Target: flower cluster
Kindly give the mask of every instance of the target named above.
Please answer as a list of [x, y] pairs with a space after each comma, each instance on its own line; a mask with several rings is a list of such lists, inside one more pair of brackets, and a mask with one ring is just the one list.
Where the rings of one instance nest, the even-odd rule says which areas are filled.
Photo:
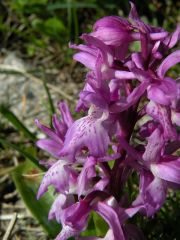
[[[77, 120], [73, 119], [65, 101], [59, 104], [61, 119], [56, 114], [52, 118], [52, 129], [45, 126], [36, 119], [36, 124], [48, 137], [37, 142], [37, 146], [49, 152], [53, 157], [52, 161], [43, 162], [48, 168], [40, 186], [38, 193], [38, 199], [47, 191], [50, 184], [55, 188], [56, 198], [49, 213], [49, 219], [54, 219], [63, 226], [56, 240], [65, 240], [74, 235], [77, 239], [86, 239], [91, 240], [100, 239], [109, 240], [142, 239], [143, 235], [139, 228], [125, 221], [139, 212], [147, 216], [153, 216], [161, 207], [165, 201], [168, 188], [177, 189], [180, 185], [180, 158], [176, 153], [180, 146], [180, 136], [177, 129], [180, 124], [180, 79], [173, 79], [166, 74], [169, 69], [180, 61], [180, 50], [172, 51], [168, 56], [168, 51], [175, 46], [180, 37], [180, 25], [173, 33], [169, 33], [163, 29], [148, 25], [139, 18], [135, 7], [131, 2], [131, 9], [128, 20], [115, 16], [104, 17], [96, 22], [91, 33], [82, 35], [81, 39], [86, 43], [80, 45], [70, 44], [71, 48], [79, 51], [73, 56], [75, 60], [86, 66], [89, 70], [86, 76], [85, 85], [79, 96], [76, 111], [84, 111], [87, 115]], [[88, 224], [88, 219], [92, 211], [100, 215], [109, 224], [109, 229], [104, 237], [83, 237], [79, 234], [85, 230]], [[133, 201], [129, 202], [127, 194], [124, 190], [134, 171], [139, 176], [139, 192]], [[131, 51], [134, 43], [139, 44], [139, 51]]]

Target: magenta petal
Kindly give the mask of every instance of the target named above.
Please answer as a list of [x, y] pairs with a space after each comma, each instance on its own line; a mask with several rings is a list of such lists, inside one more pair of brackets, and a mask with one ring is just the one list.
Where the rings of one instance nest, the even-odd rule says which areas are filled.
[[74, 121], [72, 117], [69, 109], [67, 104], [65, 103], [67, 102], [60, 102], [58, 105], [61, 115], [64, 125], [65, 123], [67, 127], [70, 127], [72, 125]]
[[63, 210], [65, 209], [74, 203], [74, 199], [73, 195], [70, 194], [68, 195], [59, 194], [52, 205], [50, 210], [49, 212], [48, 219], [51, 220], [55, 218], [58, 223], [61, 223], [61, 219], [63, 215]]
[[148, 98], [160, 104], [165, 105], [170, 105], [170, 99], [166, 96], [162, 90], [155, 86], [151, 86], [148, 90]]
[[61, 231], [55, 239], [56, 240], [66, 240], [73, 236], [75, 236], [79, 234], [79, 230], [78, 232], [75, 228], [74, 230], [71, 226], [66, 225], [65, 227], [64, 225]]
[[160, 209], [164, 202], [166, 198], [167, 185], [164, 181], [159, 178], [155, 177], [153, 177], [153, 175], [146, 171], [144, 171], [141, 173], [140, 184], [140, 192], [137, 198], [133, 203], [133, 206], [138, 206], [142, 205], [144, 206], [144, 210], [142, 207], [140, 211], [148, 216], [152, 216], [153, 215]]
[[168, 32], [164, 31], [156, 33], [151, 33], [150, 36], [151, 40], [157, 40], [155, 41], [162, 40], [166, 37], [168, 36]]
[[158, 162], [160, 158], [161, 154], [162, 149], [163, 151], [164, 145], [164, 140], [163, 135], [160, 129], [158, 128], [156, 128], [150, 136], [149, 138], [148, 136], [148, 143], [145, 148], [145, 153], [144, 151], [143, 157], [142, 155], [144, 161], [149, 163], [154, 162]]
[[99, 202], [95, 205], [94, 210], [100, 215], [104, 218], [104, 219], [109, 225], [112, 230], [114, 237], [115, 240], [125, 240], [123, 232], [121, 226], [119, 218], [117, 212], [111, 207], [106, 204], [107, 203], [101, 202]]
[[168, 47], [169, 48], [173, 48], [178, 42], [180, 38], [180, 25], [179, 23], [176, 29], [171, 35], [169, 38], [168, 37], [166, 41], [165, 39], [165, 43]]
[[69, 47], [80, 51], [88, 53], [94, 56], [95, 58], [97, 55], [97, 49], [93, 46], [89, 46], [81, 44], [78, 45], [74, 44], [70, 44]]
[[83, 231], [87, 224], [88, 217], [91, 210], [91, 208], [86, 200], [81, 200], [80, 202], [76, 202], [76, 203], [70, 206], [64, 210], [63, 215], [62, 224], [63, 222], [65, 226], [66, 225], [70, 226], [74, 229], [75, 229], [80, 232], [81, 231]]
[[125, 71], [116, 70], [115, 73], [115, 77], [119, 79], [125, 80], [134, 79], [136, 78], [136, 75], [135, 74], [131, 72]]
[[59, 156], [58, 152], [59, 153], [63, 145], [59, 143], [56, 142], [56, 141], [49, 139], [40, 139], [42, 140], [38, 140], [36, 143], [37, 146], [42, 149], [48, 152], [54, 156], [57, 157]]
[[96, 176], [95, 166], [96, 162], [96, 159], [92, 157], [88, 157], [90, 158], [87, 158], [86, 162], [78, 178], [78, 196], [82, 195], [85, 191], [87, 191], [89, 186], [89, 182], [91, 178]]
[[121, 112], [128, 109], [129, 108], [137, 102], [144, 93], [146, 91], [147, 87], [149, 84], [149, 82], [145, 81], [141, 83], [140, 82], [139, 86], [138, 86], [135, 88], [134, 89], [127, 98], [126, 101], [118, 101], [114, 104], [111, 107], [110, 105], [110, 110], [113, 112]]
[[139, 15], [138, 14], [134, 3], [130, 1], [131, 9], [129, 14], [129, 18], [133, 20], [139, 20]]
[[157, 73], [160, 78], [163, 78], [164, 76], [168, 70], [170, 68], [174, 65], [180, 62], [180, 50], [177, 50], [166, 57], [159, 67]]
[[40, 123], [38, 119], [37, 120], [36, 118], [35, 123], [38, 127], [40, 129], [47, 135], [52, 139], [56, 141], [58, 143], [62, 144], [62, 140], [61, 139], [53, 130], [46, 126]]
[[109, 182], [109, 178], [107, 177], [105, 177], [103, 178], [96, 183], [93, 188], [93, 190], [98, 190], [103, 191], [108, 184]]
[[70, 155], [73, 157], [76, 155], [77, 151], [81, 150], [84, 146], [88, 148], [91, 155], [95, 157], [102, 156], [104, 156], [106, 152], [109, 142], [110, 141], [108, 133], [108, 128], [103, 127], [103, 124], [107, 119], [106, 113], [101, 113], [103, 112], [97, 109], [91, 113], [87, 116], [75, 121], [68, 131], [65, 138], [64, 146], [61, 152], [62, 155]]
[[127, 50], [127, 46], [129, 42], [133, 40], [131, 33], [132, 27], [130, 23], [127, 20], [120, 17], [113, 16], [109, 16], [101, 19], [96, 22], [93, 28], [94, 32], [91, 33], [91, 35], [99, 39], [105, 43], [106, 44], [115, 47], [121, 46], [123, 44]]
[[88, 44], [93, 46], [100, 50], [101, 53], [103, 58], [104, 63], [108, 65], [106, 66], [111, 66], [113, 62], [113, 56], [111, 48], [103, 43], [103, 42], [96, 38], [87, 34], [83, 34], [82, 37]]
[[102, 18], [97, 21], [96, 22], [93, 27], [93, 30], [96, 31], [100, 28], [103, 27], [119, 29], [124, 30], [128, 30], [132, 28], [130, 22], [125, 19], [121, 17], [115, 16], [107, 16]]
[[72, 173], [66, 169], [66, 162], [62, 160], [59, 160], [46, 172], [45, 176], [44, 176], [38, 191], [37, 198], [39, 199], [47, 190], [49, 185], [53, 185], [55, 188], [57, 192], [65, 193], [68, 192], [69, 188], [69, 184], [74, 180], [74, 171], [72, 171]]
[[161, 208], [161, 207], [165, 201], [166, 197], [166, 193], [167, 189], [166, 185], [161, 179], [157, 178], [155, 178], [148, 187], [147, 186], [145, 197], [146, 195], [145, 204], [146, 206], [146, 200], [149, 205], [147, 209], [147, 215], [151, 216], [152, 215]]
[[73, 59], [81, 63], [87, 67], [88, 68], [92, 70], [95, 70], [96, 58], [96, 57], [88, 53], [84, 52], [78, 52], [80, 53], [76, 53], [73, 57]]
[[180, 184], [180, 158], [179, 158], [176, 160], [164, 162], [162, 162], [158, 164], [152, 164], [151, 166], [151, 170], [155, 176], [156, 176], [164, 180], [178, 184]]
[[125, 49], [127, 44], [128, 45], [129, 42], [133, 40], [131, 33], [129, 33], [126, 31], [125, 31], [118, 29], [112, 28], [102, 27], [95, 31], [90, 34], [90, 35], [94, 37], [99, 39], [105, 43], [105, 44], [115, 46], [117, 47], [120, 46], [126, 41], [126, 42]]
[[95, 104], [94, 105], [103, 109], [106, 109], [107, 107], [107, 103], [103, 97], [98, 94], [94, 92], [84, 91], [83, 90], [80, 94], [80, 96], [81, 100], [89, 105], [91, 104]]
[[140, 53], [132, 53], [132, 56], [131, 54], [133, 62], [135, 63], [136, 67], [142, 70], [143, 70], [144, 66], [143, 68], [143, 61], [142, 57]]
[[147, 106], [146, 109], [147, 114], [149, 114], [154, 120], [159, 122], [161, 125], [164, 131], [164, 136], [166, 140], [170, 139], [172, 140], [176, 140], [177, 138], [177, 134], [175, 129], [173, 125], [172, 126], [171, 116], [171, 112], [169, 107], [163, 106], [152, 101], [150, 101]]
[[52, 122], [53, 128], [54, 128], [56, 133], [62, 140], [64, 139], [64, 135], [65, 135], [67, 131], [67, 127], [66, 124], [65, 124], [59, 120], [57, 115], [55, 113], [52, 117]]

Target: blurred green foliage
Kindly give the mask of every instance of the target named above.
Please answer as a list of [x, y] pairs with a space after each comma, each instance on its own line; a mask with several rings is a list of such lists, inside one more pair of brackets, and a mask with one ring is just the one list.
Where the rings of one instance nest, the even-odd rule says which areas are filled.
[[[130, 8], [129, 4], [127, 0], [107, 0], [103, 1], [91, 0], [85, 0], [83, 1], [75, 0], [3, 0], [0, 3], [0, 28], [1, 46], [5, 48], [10, 48], [15, 50], [19, 49], [23, 53], [25, 57], [34, 57], [40, 54], [43, 58], [48, 53], [56, 52], [57, 54], [61, 54], [67, 51], [68, 42], [73, 41], [78, 42], [78, 37], [81, 33], [91, 29], [93, 22], [99, 18], [106, 15], [123, 15], [127, 16]], [[180, 4], [178, 1], [166, 0], [156, 0], [150, 1], [148, 5], [146, 0], [139, 1], [135, 1], [139, 14], [144, 17], [144, 19], [152, 24], [162, 26], [171, 31], [175, 26], [179, 16], [178, 9]]]

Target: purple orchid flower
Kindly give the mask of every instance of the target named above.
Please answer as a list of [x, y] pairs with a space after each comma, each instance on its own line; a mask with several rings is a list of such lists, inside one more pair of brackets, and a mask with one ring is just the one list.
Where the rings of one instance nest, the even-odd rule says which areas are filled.
[[[79, 51], [74, 55], [74, 59], [89, 69], [85, 79], [85, 85], [79, 95], [79, 100], [76, 107], [77, 112], [82, 110], [86, 115], [74, 121], [65, 102], [59, 104], [61, 119], [56, 114], [52, 118], [52, 129], [35, 120], [37, 125], [48, 137], [37, 141], [37, 146], [51, 154], [54, 159], [42, 163], [49, 168], [42, 180], [37, 196], [39, 198], [47, 191], [51, 184], [54, 188], [57, 196], [49, 213], [49, 220], [54, 219], [63, 226], [55, 240], [65, 240], [73, 236], [80, 240], [115, 240], [144, 239], [141, 230], [126, 221], [139, 212], [149, 217], [154, 215], [163, 205], [166, 199], [168, 188], [179, 189], [180, 185], [180, 159], [177, 153], [180, 147], [180, 136], [177, 128], [180, 124], [180, 85], [179, 78], [174, 79], [168, 76], [168, 69], [180, 62], [180, 50], [172, 51], [172, 49], [177, 43], [180, 37], [180, 29], [179, 25], [173, 33], [169, 33], [161, 28], [151, 26], [143, 22], [138, 15], [135, 6], [131, 2], [131, 9], [128, 20], [120, 17], [112, 16], [102, 18], [94, 24], [92, 33], [81, 35], [84, 44], [76, 45], [70, 43], [70, 47]], [[88, 227], [88, 219], [93, 210], [108, 223], [109, 229], [103, 236], [99, 237], [94, 236], [82, 237], [80, 233]], [[128, 193], [124, 194], [124, 187], [135, 170], [139, 176], [139, 192], [135, 200], [128, 204]], [[140, 52], [133, 52], [129, 46], [134, 41], [138, 41], [141, 47]], [[167, 55], [170, 48], [172, 53]]]

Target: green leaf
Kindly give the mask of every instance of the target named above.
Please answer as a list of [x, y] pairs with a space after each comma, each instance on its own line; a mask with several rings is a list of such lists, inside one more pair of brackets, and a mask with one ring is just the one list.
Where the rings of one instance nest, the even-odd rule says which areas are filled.
[[93, 212], [93, 217], [96, 233], [96, 235], [99, 237], [103, 237], [106, 233], [108, 231], [109, 227], [108, 225], [102, 217], [95, 212]]
[[32, 163], [31, 163], [27, 161], [15, 168], [12, 172], [12, 177], [18, 191], [20, 195], [27, 207], [35, 218], [36, 218], [44, 229], [48, 234], [49, 236], [54, 238], [58, 233], [60, 230], [60, 225], [58, 224], [54, 221], [48, 221], [48, 213], [50, 208], [52, 204], [55, 199], [55, 197], [53, 193], [52, 189], [49, 189], [47, 193], [39, 200], [36, 199], [36, 197], [38, 189], [42, 176], [42, 170]]
[[47, 85], [46, 80], [44, 75], [43, 79], [43, 83], [48, 99], [49, 105], [50, 115], [50, 119], [51, 117], [55, 112], [55, 108], [53, 102], [53, 98], [52, 100], [51, 94]]
[[45, 21], [43, 25], [43, 29], [44, 31], [47, 35], [55, 37], [59, 37], [59, 34], [66, 30], [66, 29], [62, 21], [59, 19], [55, 17], [51, 18], [50, 18]]
[[93, 213], [91, 213], [89, 219], [87, 229], [81, 233], [81, 236], [85, 237], [88, 236], [96, 236], [96, 232], [93, 218]]
[[34, 141], [36, 140], [36, 136], [28, 130], [24, 124], [17, 118], [15, 114], [6, 107], [3, 105], [1, 105], [0, 108], [0, 112], [14, 127], [21, 132], [27, 137], [31, 140]]
[[34, 152], [32, 155], [30, 152], [23, 149], [18, 146], [18, 145], [11, 143], [8, 141], [2, 138], [0, 138], [0, 142], [3, 146], [12, 148], [13, 149], [17, 151], [21, 154], [26, 158], [28, 159], [38, 167], [42, 169], [43, 171], [45, 168], [43, 166], [39, 165], [38, 161], [34, 156]]

